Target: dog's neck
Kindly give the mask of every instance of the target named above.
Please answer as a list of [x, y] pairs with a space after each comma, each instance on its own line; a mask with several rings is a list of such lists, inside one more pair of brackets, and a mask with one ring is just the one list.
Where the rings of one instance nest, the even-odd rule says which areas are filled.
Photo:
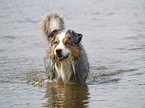
[[75, 74], [74, 63], [75, 62], [71, 59], [66, 59], [68, 60], [65, 60], [61, 62], [57, 62], [55, 66], [56, 66], [56, 70], [58, 74], [58, 80], [61, 80], [65, 83], [70, 83], [71, 82], [71, 78], [72, 74]]

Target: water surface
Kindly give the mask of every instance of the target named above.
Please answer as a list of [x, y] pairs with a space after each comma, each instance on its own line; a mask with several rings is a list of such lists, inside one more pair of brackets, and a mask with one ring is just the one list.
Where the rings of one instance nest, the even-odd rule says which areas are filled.
[[[145, 108], [145, 57], [145, 0], [95, 0], [90, 1], [84, 0], [77, 0], [69, 1], [65, 0], [61, 1], [57, 0], [33, 0], [29, 1], [23, 0], [17, 0], [13, 1], [9, 0], [0, 0], [0, 73], [0, 108], [36, 108], [45, 107], [84, 108], [84, 107], [95, 108]], [[52, 11], [64, 13], [66, 25], [66, 29], [71, 29], [83, 34], [83, 38], [82, 42], [88, 55], [90, 66], [90, 74], [86, 85], [65, 85], [47, 84], [47, 74], [44, 68], [43, 58], [45, 54], [46, 47], [42, 38], [38, 27], [43, 15]]]

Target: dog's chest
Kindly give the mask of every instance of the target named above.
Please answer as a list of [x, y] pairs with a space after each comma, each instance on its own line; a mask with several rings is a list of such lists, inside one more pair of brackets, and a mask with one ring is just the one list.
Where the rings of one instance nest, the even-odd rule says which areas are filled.
[[74, 65], [73, 61], [69, 60], [65, 60], [65, 61], [58, 63], [57, 62], [55, 66], [58, 74], [58, 78], [61, 78], [62, 79], [64, 83], [69, 83], [71, 78], [72, 74], [74, 74]]

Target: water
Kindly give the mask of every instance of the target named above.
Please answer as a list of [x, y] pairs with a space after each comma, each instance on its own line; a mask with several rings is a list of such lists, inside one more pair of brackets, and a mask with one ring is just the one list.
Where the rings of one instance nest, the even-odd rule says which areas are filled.
[[[23, 0], [17, 0], [13, 1], [9, 0], [0, 0], [0, 108], [30, 108], [51, 107], [80, 108], [86, 107], [93, 108], [141, 108], [145, 108], [145, 57], [144, 59], [145, 51], [145, 0], [94, 0], [90, 1], [84, 0], [73, 0], [68, 2], [67, 0], [59, 1], [49, 0], [33, 0], [29, 1]], [[86, 86], [74, 85], [65, 85], [47, 84], [47, 73], [45, 73], [43, 58], [45, 54], [46, 47], [41, 36], [38, 25], [41, 20], [43, 15], [52, 11], [64, 13], [65, 18], [66, 28], [75, 30], [75, 31], [83, 34], [83, 43], [88, 55], [90, 66], [90, 73]]]

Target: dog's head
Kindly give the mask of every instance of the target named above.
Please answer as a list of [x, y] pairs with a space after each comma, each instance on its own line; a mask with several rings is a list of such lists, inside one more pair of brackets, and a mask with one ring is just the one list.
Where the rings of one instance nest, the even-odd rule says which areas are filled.
[[70, 30], [67, 31], [63, 30], [55, 30], [51, 32], [48, 36], [48, 38], [51, 42], [51, 54], [53, 58], [55, 58], [56, 61], [63, 61], [72, 57], [75, 59], [76, 58], [79, 56], [79, 44], [82, 38], [82, 34], [76, 33], [74, 31]]

